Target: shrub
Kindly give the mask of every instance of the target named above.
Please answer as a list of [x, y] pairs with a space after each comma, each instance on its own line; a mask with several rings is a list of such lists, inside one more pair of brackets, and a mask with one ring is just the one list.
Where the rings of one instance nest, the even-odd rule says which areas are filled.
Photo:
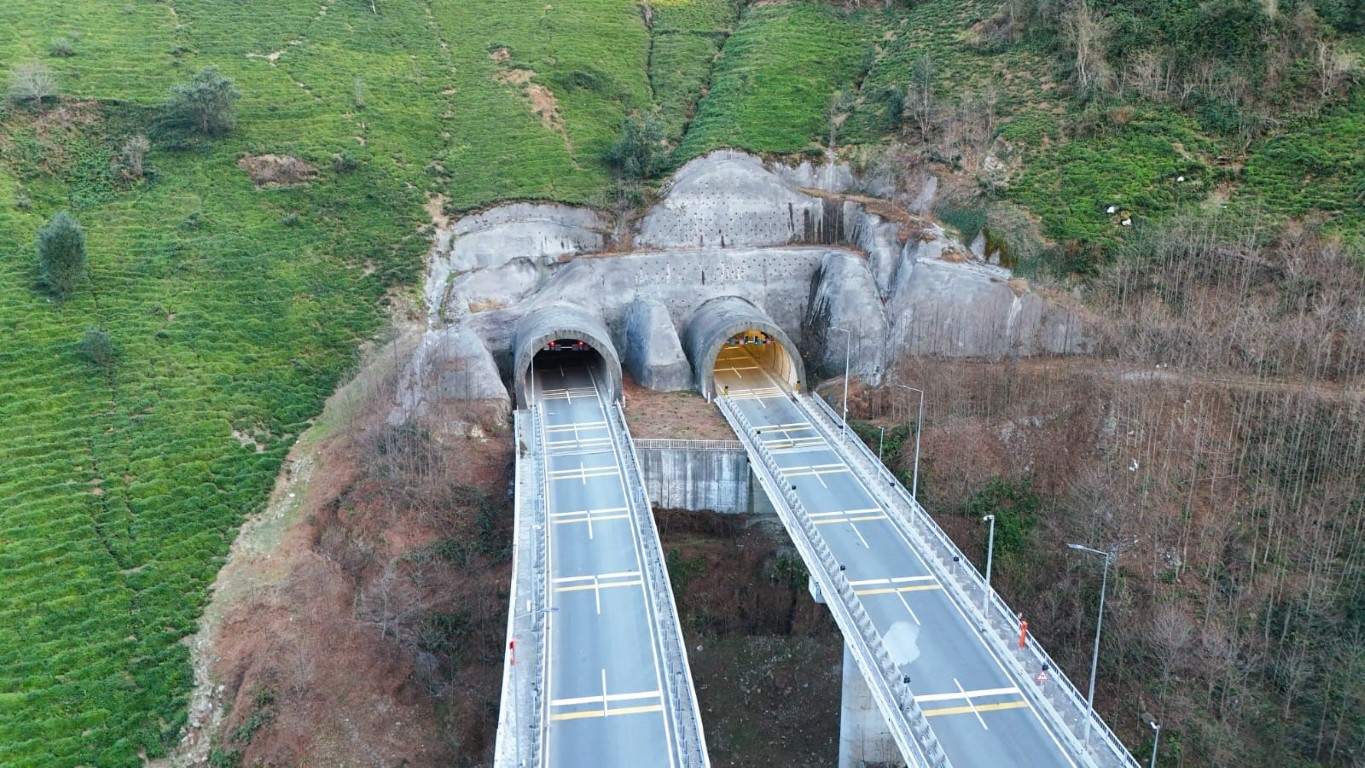
[[61, 298], [68, 297], [85, 276], [86, 264], [86, 252], [83, 230], [78, 220], [66, 211], [60, 211], [38, 233], [36, 243], [41, 281]]
[[144, 177], [146, 170], [144, 163], [146, 155], [150, 150], [150, 143], [147, 137], [143, 135], [135, 135], [126, 140], [123, 145], [119, 156], [115, 162], [117, 168], [126, 179], [139, 179]]
[[86, 330], [78, 346], [81, 356], [88, 362], [106, 371], [111, 370], [118, 356], [118, 350], [112, 339], [105, 330], [97, 326], [92, 326]]
[[351, 153], [343, 151], [334, 155], [332, 164], [334, 172], [340, 174], [349, 173], [357, 169], [359, 165], [358, 161]]
[[65, 37], [61, 37], [53, 40], [49, 46], [49, 55], [53, 57], [62, 58], [71, 57], [76, 55], [76, 53], [71, 40]]
[[637, 180], [650, 178], [661, 169], [666, 159], [667, 153], [663, 142], [665, 134], [662, 122], [654, 115], [643, 115], [636, 113], [624, 118], [621, 138], [607, 151], [606, 161], [623, 177]]
[[25, 62], [17, 65], [11, 72], [9, 91], [10, 98], [17, 103], [40, 105], [48, 101], [55, 101], [58, 96], [58, 82], [56, 76], [48, 66], [41, 62]]
[[186, 124], [191, 130], [207, 136], [216, 137], [226, 135], [236, 126], [235, 105], [241, 94], [235, 90], [232, 79], [220, 74], [214, 66], [197, 73], [188, 83], [175, 86], [166, 110], [172, 122]]

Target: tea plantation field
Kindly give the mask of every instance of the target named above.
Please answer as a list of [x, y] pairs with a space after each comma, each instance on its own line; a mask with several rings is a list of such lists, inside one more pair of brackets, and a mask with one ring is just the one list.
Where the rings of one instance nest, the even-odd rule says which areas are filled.
[[[1143, 112], [1122, 127], [1067, 141], [1044, 57], [1024, 47], [986, 52], [963, 32], [995, 7], [989, 0], [937, 0], [850, 12], [817, 0], [755, 3], [723, 0], [562, 0], [552, 3], [505, 0], [28, 0], [0, 4], [0, 74], [40, 61], [54, 72], [62, 98], [40, 109], [8, 102], [0, 110], [0, 766], [134, 766], [176, 743], [191, 677], [185, 645], [238, 525], [262, 505], [289, 447], [383, 324], [389, 298], [415, 292], [430, 235], [425, 203], [439, 193], [451, 214], [523, 198], [606, 205], [616, 183], [602, 157], [631, 113], [656, 112], [670, 140], [673, 166], [721, 146], [779, 154], [822, 151], [833, 93], [848, 93], [840, 145], [875, 144], [900, 134], [891, 106], [922, 52], [938, 58], [936, 85], [946, 102], [961, 88], [1001, 84], [999, 131], [1026, 159], [1009, 198], [1030, 208], [1053, 237], [1103, 240], [1113, 232], [1093, 209], [1117, 193], [1147, 201], [1157, 215], [1194, 202], [1168, 180], [1181, 172], [1213, 183], [1212, 170], [1189, 159], [1219, 152], [1180, 119]], [[1246, 195], [1285, 216], [1331, 208], [1340, 223], [1360, 222], [1360, 97], [1327, 113], [1326, 122], [1265, 141], [1245, 166]], [[155, 129], [170, 88], [210, 65], [232, 79], [241, 95], [235, 132], [219, 140], [191, 139]], [[89, 277], [67, 301], [56, 300], [39, 285], [34, 235], [58, 210], [69, 210], [85, 225]], [[257, 188], [238, 163], [266, 154], [295, 156], [315, 169], [295, 187]], [[115, 167], [126, 141], [142, 133], [152, 137], [145, 179], [127, 179]], [[94, 327], [105, 330], [118, 350], [112, 366], [93, 365], [81, 351], [81, 339]], [[1325, 191], [1304, 183], [1306, 163]]]

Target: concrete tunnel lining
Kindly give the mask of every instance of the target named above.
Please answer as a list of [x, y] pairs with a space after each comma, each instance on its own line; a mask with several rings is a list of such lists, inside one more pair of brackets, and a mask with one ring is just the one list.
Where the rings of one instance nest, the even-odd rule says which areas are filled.
[[709, 399], [713, 395], [714, 371], [717, 357], [728, 339], [745, 331], [761, 331], [776, 339], [781, 349], [776, 364], [787, 369], [770, 371], [785, 378], [788, 384], [796, 384], [804, 390], [806, 386], [806, 375], [799, 351], [788, 335], [759, 307], [740, 297], [724, 296], [707, 301], [694, 310], [684, 330], [683, 347], [693, 367], [695, 383], [701, 394]]
[[621, 362], [607, 329], [602, 320], [580, 307], [560, 303], [530, 312], [517, 322], [514, 339], [513, 389], [518, 407], [524, 407], [530, 403], [528, 374], [536, 356], [549, 342], [564, 339], [583, 340], [602, 357], [605, 375], [605, 393], [609, 401], [620, 400], [623, 391]]

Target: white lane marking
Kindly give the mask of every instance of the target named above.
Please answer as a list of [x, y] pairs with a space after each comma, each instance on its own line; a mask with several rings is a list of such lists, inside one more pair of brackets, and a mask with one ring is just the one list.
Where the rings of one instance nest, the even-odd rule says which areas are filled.
[[[628, 701], [661, 697], [661, 690], [611, 694], [605, 697], [607, 702], [622, 701]], [[572, 706], [585, 704], [596, 703], [604, 699], [600, 696], [585, 696], [572, 698], [557, 699], [550, 702], [552, 706]]]
[[922, 626], [922, 623], [910, 605], [904, 593], [898, 590], [895, 594], [896, 594], [903, 606], [916, 624]]
[[870, 549], [870, 545], [865, 538], [861, 533], [858, 528], [856, 524], [850, 522], [849, 524], [853, 531], [858, 537], [862, 543], [865, 548]]
[[600, 508], [584, 510], [561, 512], [551, 513], [550, 518], [556, 518], [569, 517], [583, 515], [596, 515], [625, 512], [629, 509], [625, 507], [611, 507], [609, 508]]
[[1004, 687], [1006, 688], [981, 689], [956, 693], [943, 693], [918, 695], [913, 698], [918, 703], [955, 700], [969, 696], [978, 698], [1011, 695], [1022, 695], [1018, 687]]
[[970, 696], [963, 687], [956, 677], [953, 678], [955, 684], [958, 688], [961, 695], [965, 700], [974, 715], [978, 720], [984, 731], [989, 729], [977, 708], [972, 701]]
[[589, 422], [575, 422], [564, 424], [545, 426], [543, 431], [550, 433], [592, 429], [605, 429], [608, 423], [604, 421], [593, 421]]
[[[1026, 700], [1022, 704], [1029, 709], [1045, 732], [1057, 747], [1057, 754], [1061, 755], [1068, 765], [1075, 767], [1076, 763], [1069, 757], [1052, 728], [1043, 720], [1042, 716], [1032, 704]], [[896, 531], [896, 537], [900, 539], [911, 555], [924, 571], [932, 572], [928, 565], [898, 526], [893, 526]], [[1006, 671], [1002, 662], [995, 652], [980, 634], [973, 633], [1007, 680], [1013, 680], [1012, 676]], [[857, 473], [851, 473], [861, 492], [872, 502], [875, 498]], [[965, 626], [972, 626], [962, 609], [954, 600], [948, 599], [949, 604], [959, 613]], [[916, 623], [921, 623], [898, 590], [897, 594]], [[763, 426], [759, 429], [770, 429], [772, 426]], [[831, 451], [837, 452], [836, 447], [830, 446]], [[767, 376], [767, 371], [760, 370], [761, 374]], [[732, 400], [741, 399], [731, 395]]]
[[850, 586], [864, 586], [880, 584], [889, 584], [904, 583], [916, 581], [932, 581], [936, 580], [934, 576], [930, 575], [919, 575], [915, 576], [884, 578], [878, 578], [849, 581]]
[[605, 717], [607, 713], [607, 692], [606, 671], [604, 667], [601, 671], [602, 691], [602, 708], [603, 716]]
[[[652, 601], [647, 598], [645, 587], [641, 584], [642, 596], [649, 619], [646, 623], [649, 637], [651, 654], [657, 687], [661, 690], [665, 688], [660, 654], [659, 641], [655, 631], [655, 624], [657, 617], [654, 613]], [[629, 526], [631, 536], [636, 568], [640, 569], [643, 559], [643, 546], [636, 522], [632, 519]], [[623, 474], [619, 469], [624, 463], [624, 459], [619, 450], [619, 446], [613, 440], [613, 450], [618, 470], [616, 474], [622, 498], [630, 499]], [[673, 727], [667, 711], [667, 702], [663, 701], [658, 708], [666, 742], [672, 743], [673, 735]], [[597, 387], [595, 377], [589, 368], [589, 375], [593, 383], [599, 408], [605, 420], [607, 407]], [[668, 749], [668, 768], [674, 768], [676, 764], [675, 750]], [[605, 695], [606, 691], [604, 670], [603, 686]], [[603, 713], [606, 714], [606, 704], [604, 700]], [[646, 509], [644, 514], [651, 514]]]

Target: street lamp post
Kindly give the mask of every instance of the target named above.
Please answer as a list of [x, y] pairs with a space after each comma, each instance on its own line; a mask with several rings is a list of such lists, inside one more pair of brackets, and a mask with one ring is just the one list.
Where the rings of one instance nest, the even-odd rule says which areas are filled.
[[988, 549], [985, 578], [986, 581], [985, 590], [983, 594], [982, 609], [983, 614], [986, 614], [991, 592], [991, 579], [995, 522], [995, 514], [983, 516], [982, 520], [989, 523]]
[[851, 331], [843, 327], [831, 326], [831, 329], [846, 333], [846, 354], [843, 386], [843, 411], [841, 429], [841, 434], [845, 433], [847, 426], [848, 402], [848, 393], [850, 366], [851, 342]]
[[879, 446], [878, 457], [880, 463], [883, 459], [884, 433], [885, 427], [881, 426], [879, 429]]
[[1106, 590], [1107, 586], [1107, 573], [1110, 562], [1114, 557], [1114, 553], [1095, 549], [1077, 544], [1068, 544], [1068, 548], [1101, 556], [1104, 558], [1103, 573], [1096, 632], [1092, 656], [1092, 668], [1090, 673], [1089, 690], [1087, 700], [1087, 716], [1084, 728], [1084, 739], [1088, 745], [1093, 716], [1093, 703], [1096, 679], [1099, 648]]
[[1154, 742], [1150, 764], [1150, 768], [1156, 768], [1159, 743], [1159, 738], [1161, 725], [1154, 720], [1149, 720], [1148, 724], [1154, 731]]
[[918, 503], [917, 490], [922, 425], [924, 413], [924, 390], [902, 384], [896, 384], [897, 387], [919, 393], [920, 398], [916, 424], [916, 436], [914, 466], [913, 470], [911, 496]]

